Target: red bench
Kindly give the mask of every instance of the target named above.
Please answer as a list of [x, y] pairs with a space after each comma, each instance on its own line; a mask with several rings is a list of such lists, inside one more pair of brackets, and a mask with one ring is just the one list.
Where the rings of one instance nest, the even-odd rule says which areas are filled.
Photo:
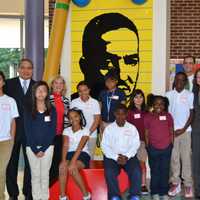
[[[107, 200], [107, 188], [104, 176], [104, 172], [103, 165], [102, 161], [92, 161], [91, 164], [90, 169], [85, 169], [81, 171], [82, 174], [87, 185], [88, 189], [92, 194], [92, 200]], [[82, 200], [82, 194], [81, 192], [74, 182], [72, 177], [69, 177], [68, 182], [66, 189], [66, 192], [70, 199], [71, 200]], [[126, 174], [122, 169], [121, 172], [118, 178], [119, 182], [120, 190], [123, 193], [127, 189], [129, 185], [128, 178]], [[50, 200], [58, 200], [59, 198], [59, 184], [60, 183], [56, 182], [55, 183], [50, 189]]]

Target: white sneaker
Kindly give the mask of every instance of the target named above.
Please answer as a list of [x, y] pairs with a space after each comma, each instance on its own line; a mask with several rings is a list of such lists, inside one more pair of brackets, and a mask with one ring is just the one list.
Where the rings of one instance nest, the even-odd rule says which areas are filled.
[[154, 194], [153, 196], [152, 194], [152, 200], [160, 200], [160, 198], [158, 194]]
[[188, 186], [190, 187], [185, 187], [184, 191], [185, 189], [185, 198], [192, 198], [194, 196], [193, 193], [192, 187]]
[[172, 184], [172, 187], [171, 185], [169, 192], [168, 190], [168, 195], [171, 196], [175, 196], [179, 193], [181, 192], [181, 185], [179, 184]]
[[59, 195], [59, 200], [69, 200], [67, 196], [62, 197], [60, 196]]
[[91, 195], [89, 191], [87, 196], [83, 196], [83, 200], [91, 200]]

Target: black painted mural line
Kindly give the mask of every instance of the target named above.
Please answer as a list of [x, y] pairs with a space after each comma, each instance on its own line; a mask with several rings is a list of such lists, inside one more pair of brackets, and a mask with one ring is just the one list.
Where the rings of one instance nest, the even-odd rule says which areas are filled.
[[[105, 73], [100, 72], [103, 70], [107, 72], [113, 69], [118, 76], [118, 86], [123, 89], [129, 98], [136, 86], [139, 74], [139, 60], [140, 62], [139, 53], [139, 37], [138, 30], [134, 22], [124, 15], [117, 13], [108, 13], [97, 16], [89, 21], [84, 30], [82, 42], [82, 56], [79, 61], [80, 68], [84, 76], [85, 81], [88, 83], [91, 88], [91, 96], [97, 98], [101, 90], [104, 89], [104, 79]], [[118, 55], [117, 52], [109, 52], [108, 45], [112, 43], [112, 41], [103, 39], [103, 36], [107, 33], [111, 32], [113, 33], [118, 30], [124, 28], [128, 31], [133, 32], [136, 37], [137, 42], [136, 43], [137, 47], [131, 52], [128, 52], [123, 56]], [[124, 78], [121, 77], [121, 73], [123, 70], [123, 66], [129, 66], [131, 70], [131, 68], [137, 68], [136, 73], [132, 74], [128, 71]], [[120, 37], [125, 37], [127, 36], [122, 34]], [[119, 64], [122, 63], [123, 60], [123, 65]]]

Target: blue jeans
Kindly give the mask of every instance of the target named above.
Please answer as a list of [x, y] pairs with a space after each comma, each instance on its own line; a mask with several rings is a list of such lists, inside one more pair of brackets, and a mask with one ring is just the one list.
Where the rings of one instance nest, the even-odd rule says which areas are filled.
[[151, 193], [152, 195], [156, 194], [163, 195], [167, 195], [169, 188], [169, 178], [170, 164], [172, 148], [173, 147], [171, 143], [167, 148], [161, 150], [159, 149], [153, 148], [155, 147], [149, 146], [147, 149], [148, 155], [150, 168], [151, 174], [151, 178], [150, 185]]
[[120, 193], [119, 186], [117, 178], [118, 174], [119, 175], [121, 168], [123, 168], [127, 174], [130, 182], [130, 187], [129, 192], [130, 196], [140, 195], [141, 189], [141, 171], [139, 162], [136, 156], [128, 160], [127, 163], [123, 166], [118, 164], [115, 160], [107, 158], [104, 155], [104, 171], [107, 185], [108, 189], [108, 198], [109, 200], [113, 198], [112, 197], [116, 196], [120, 197]]

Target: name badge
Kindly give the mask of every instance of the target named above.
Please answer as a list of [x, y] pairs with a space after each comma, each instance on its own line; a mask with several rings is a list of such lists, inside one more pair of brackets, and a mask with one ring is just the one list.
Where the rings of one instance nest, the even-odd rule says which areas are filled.
[[1, 107], [3, 111], [10, 111], [10, 105], [8, 104], [1, 104]]
[[165, 121], [166, 120], [166, 116], [159, 116], [159, 120], [161, 121]]
[[184, 103], [184, 105], [187, 101], [187, 97], [185, 96], [181, 96], [180, 99], [181, 103]]
[[45, 116], [44, 121], [46, 122], [50, 122], [51, 120], [50, 116]]
[[134, 119], [138, 119], [141, 118], [141, 114], [139, 112], [138, 114], [134, 114]]
[[133, 133], [129, 130], [125, 130], [124, 133], [125, 136], [131, 136], [132, 134]]
[[115, 95], [114, 94], [111, 98], [114, 100], [118, 100], [119, 98], [119, 96]]
[[88, 103], [88, 105], [87, 103], [85, 107], [86, 109], [87, 110], [93, 109], [92, 108], [92, 104]]

